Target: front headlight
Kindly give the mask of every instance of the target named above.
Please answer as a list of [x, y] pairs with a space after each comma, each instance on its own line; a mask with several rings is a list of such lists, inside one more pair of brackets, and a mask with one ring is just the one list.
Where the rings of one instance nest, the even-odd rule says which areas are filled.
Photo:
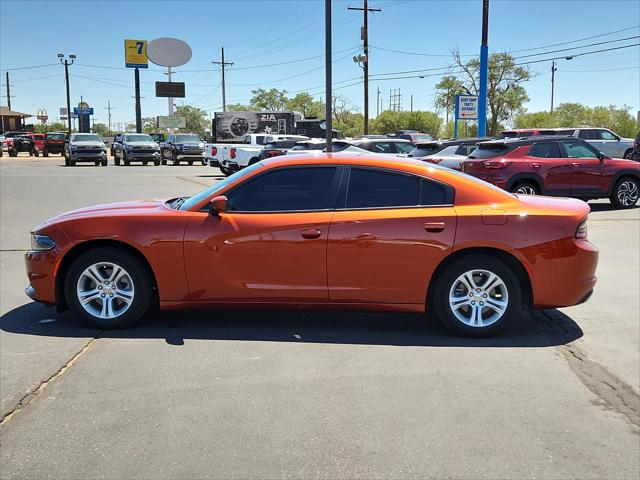
[[45, 251], [53, 249], [56, 245], [54, 240], [48, 236], [39, 234], [32, 233], [31, 238], [31, 251]]

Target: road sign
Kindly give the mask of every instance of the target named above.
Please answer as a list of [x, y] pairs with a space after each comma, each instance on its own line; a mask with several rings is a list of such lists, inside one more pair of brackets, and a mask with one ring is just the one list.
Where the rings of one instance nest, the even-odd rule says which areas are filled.
[[138, 40], [124, 39], [125, 51], [125, 64], [127, 68], [148, 68], [147, 47], [147, 40]]
[[478, 120], [478, 96], [472, 95], [456, 95], [456, 118], [460, 120]]
[[156, 97], [161, 97], [184, 98], [185, 96], [185, 82], [165, 82], [155, 81], [156, 89]]
[[80, 108], [74, 107], [73, 110], [73, 115], [77, 116], [78, 115], [94, 115], [94, 111], [93, 108]]
[[152, 63], [162, 66], [173, 67], [184, 65], [192, 58], [192, 51], [190, 46], [181, 40], [173, 38], [159, 38], [149, 42], [148, 56]]
[[177, 116], [157, 116], [157, 123], [159, 128], [186, 128], [186, 118]]

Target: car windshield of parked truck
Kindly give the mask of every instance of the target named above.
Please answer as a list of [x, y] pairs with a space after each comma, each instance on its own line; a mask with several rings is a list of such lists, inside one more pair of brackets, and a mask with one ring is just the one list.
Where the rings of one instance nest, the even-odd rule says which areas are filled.
[[79, 135], [73, 135], [70, 137], [70, 141], [73, 142], [102, 142], [102, 138], [99, 135], [95, 134], [81, 134]]
[[262, 162], [258, 162], [238, 171], [226, 178], [201, 191], [193, 196], [188, 198], [180, 205], [179, 210], [189, 210], [202, 201], [220, 191], [230, 184], [240, 179], [263, 166]]
[[175, 138], [175, 142], [179, 143], [190, 142], [199, 143], [201, 142], [200, 138], [196, 135], [182, 134], [184, 135], [176, 135]]
[[65, 134], [47, 134], [46, 137], [47, 139], [54, 140], [64, 140], [65, 138]]
[[127, 135], [124, 137], [124, 141], [129, 142], [153, 142], [153, 140], [151, 136], [144, 134], [135, 134], [133, 135]]

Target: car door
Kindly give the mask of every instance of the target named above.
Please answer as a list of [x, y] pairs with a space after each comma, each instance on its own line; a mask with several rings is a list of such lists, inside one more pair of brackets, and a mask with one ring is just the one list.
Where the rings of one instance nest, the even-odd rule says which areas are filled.
[[174, 135], [169, 135], [165, 144], [164, 148], [161, 149], [162, 157], [165, 159], [171, 159], [172, 148], [174, 140]]
[[416, 176], [375, 168], [351, 167], [347, 173], [330, 228], [327, 252], [327, 269], [330, 302], [352, 302], [398, 304], [425, 304], [427, 286], [432, 273], [441, 260], [450, 253], [454, 240], [456, 225], [456, 215], [453, 205], [453, 189], [449, 186]]
[[597, 129], [598, 139], [598, 147], [596, 147], [598, 150], [613, 158], [622, 158], [624, 155], [624, 146], [621, 145], [620, 138], [616, 135], [610, 131], [605, 129]]
[[598, 152], [591, 144], [577, 140], [564, 140], [561, 142], [564, 151], [572, 167], [571, 184], [571, 195], [586, 198], [605, 196], [609, 185], [609, 180], [606, 175], [605, 162], [599, 158]]
[[557, 142], [539, 142], [531, 144], [527, 156], [531, 168], [531, 172], [535, 174], [542, 180], [543, 188], [543, 193], [551, 195], [563, 196], [567, 196], [571, 194], [571, 190], [573, 169], [570, 160], [563, 155]]
[[216, 216], [205, 213], [190, 223], [186, 234], [185, 255], [192, 299], [199, 301], [263, 302], [283, 302], [292, 301], [323, 302], [327, 301], [326, 251], [329, 225], [333, 212], [339, 179], [342, 170], [335, 166], [281, 167], [258, 175], [224, 193], [227, 197], [227, 211]]

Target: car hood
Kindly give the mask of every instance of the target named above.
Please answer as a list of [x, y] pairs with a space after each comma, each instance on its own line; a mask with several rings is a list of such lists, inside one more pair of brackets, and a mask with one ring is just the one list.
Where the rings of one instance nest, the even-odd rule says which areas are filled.
[[110, 216], [127, 216], [151, 213], [153, 210], [162, 211], [168, 211], [165, 200], [145, 200], [143, 201], [134, 201], [103, 204], [79, 209], [66, 212], [48, 219], [43, 222], [42, 226], [63, 223], [67, 221], [85, 218], [90, 218]]

